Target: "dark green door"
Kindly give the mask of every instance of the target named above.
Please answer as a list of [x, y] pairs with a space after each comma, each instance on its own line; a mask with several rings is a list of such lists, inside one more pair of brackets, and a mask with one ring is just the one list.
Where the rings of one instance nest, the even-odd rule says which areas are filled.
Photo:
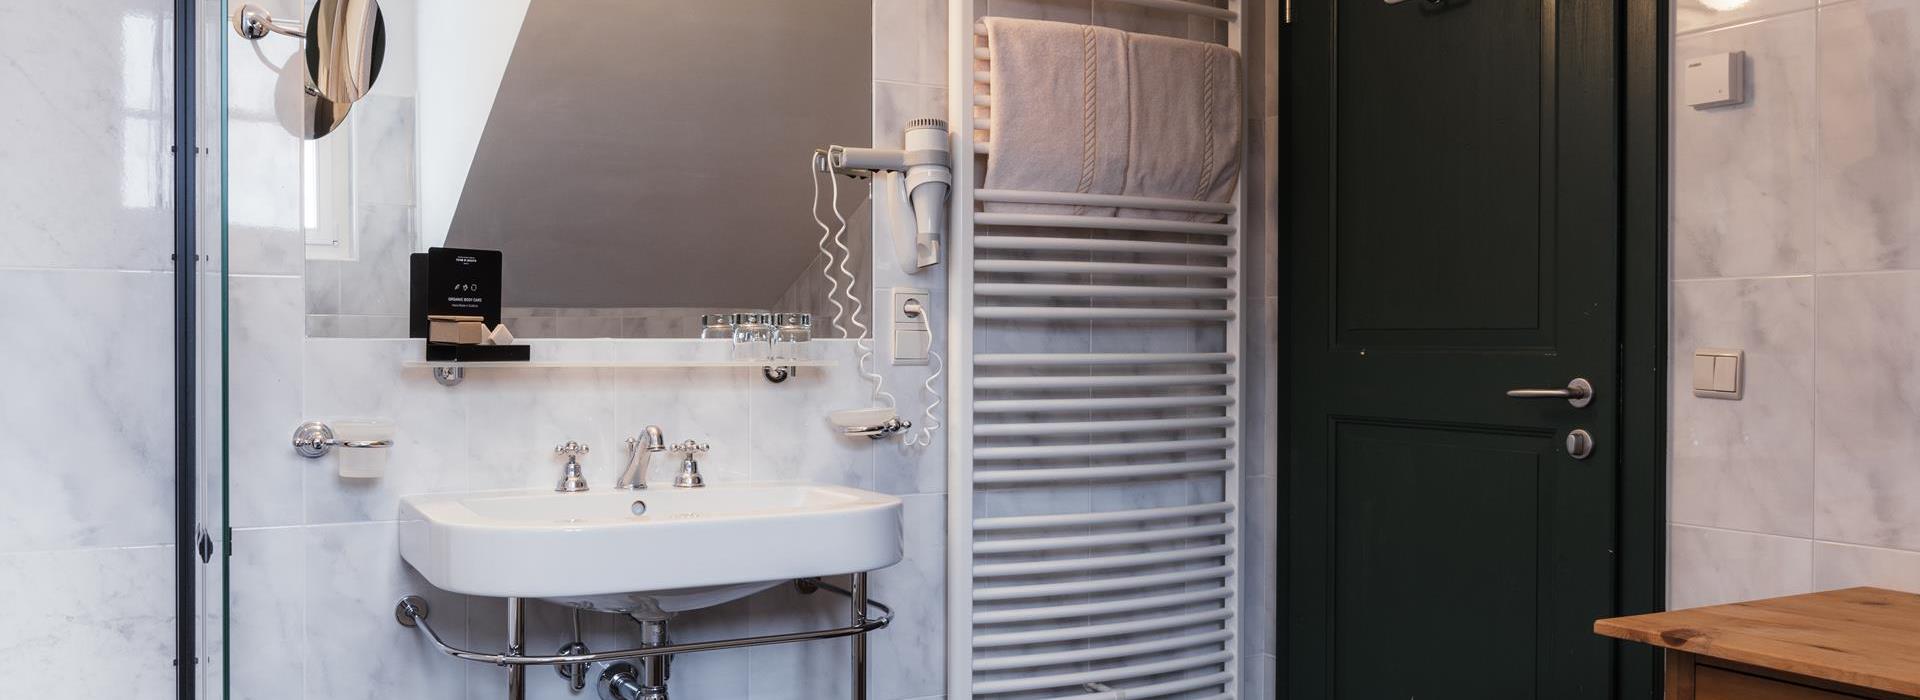
[[[1288, 485], [1287, 684], [1293, 698], [1551, 700], [1612, 697], [1613, 647], [1591, 634], [1591, 622], [1613, 612], [1615, 576], [1618, 240], [1617, 5], [1601, 0], [1341, 0], [1296, 3], [1289, 35], [1293, 453]], [[1562, 399], [1508, 397], [1507, 390], [1561, 388], [1577, 377], [1597, 387], [1590, 403], [1579, 408]], [[1570, 455], [1567, 438], [1576, 428], [1594, 436], [1585, 460]]]

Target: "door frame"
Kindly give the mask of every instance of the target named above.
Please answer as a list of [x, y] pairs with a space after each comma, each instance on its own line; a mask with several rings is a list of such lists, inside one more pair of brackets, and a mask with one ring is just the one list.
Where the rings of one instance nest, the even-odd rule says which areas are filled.
[[[1668, 252], [1670, 0], [1623, 0], [1617, 5], [1619, 62], [1619, 211], [1618, 388], [1619, 460], [1617, 498], [1619, 558], [1616, 586], [1616, 612], [1625, 615], [1665, 609], [1667, 461]], [[1658, 654], [1648, 646], [1615, 642], [1615, 697], [1654, 700], [1664, 692]], [[1282, 123], [1276, 148], [1284, 163], [1292, 156], [1294, 82], [1303, 80], [1320, 81], [1326, 77], [1295, 70], [1300, 61], [1288, 60], [1287, 79], [1278, 86]], [[1276, 627], [1285, 630], [1292, 615], [1288, 583], [1289, 537], [1278, 537], [1274, 550], [1279, 575]], [[1291, 410], [1279, 397], [1290, 395], [1291, 344], [1279, 345], [1280, 366], [1275, 409], [1282, 424], [1292, 427]], [[1282, 167], [1275, 187], [1282, 222], [1297, 221], [1289, 198], [1291, 169]], [[1278, 48], [1283, 60], [1324, 43], [1298, 41], [1290, 23], [1280, 33]], [[1288, 678], [1291, 658], [1287, 633], [1276, 635], [1278, 679]], [[1278, 327], [1291, 328], [1291, 299], [1281, 300]], [[1290, 434], [1275, 435], [1280, 453], [1292, 455]], [[1280, 504], [1288, 503], [1289, 478], [1279, 478]], [[1286, 697], [1289, 685], [1280, 679], [1276, 697]], [[1286, 274], [1289, 267], [1280, 265], [1275, 273]]]

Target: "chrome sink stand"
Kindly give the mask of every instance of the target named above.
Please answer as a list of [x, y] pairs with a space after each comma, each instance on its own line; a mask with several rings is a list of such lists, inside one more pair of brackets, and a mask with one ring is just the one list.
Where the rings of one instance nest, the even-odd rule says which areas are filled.
[[[664, 624], [644, 629], [642, 647], [610, 651], [541, 656], [525, 655], [524, 599], [507, 598], [507, 650], [502, 653], [475, 652], [447, 645], [428, 623], [429, 609], [426, 599], [412, 594], [399, 601], [394, 612], [398, 624], [421, 631], [437, 650], [459, 659], [497, 665], [508, 668], [507, 700], [525, 700], [525, 672], [528, 666], [563, 666], [579, 674], [590, 666], [599, 672], [598, 691], [603, 700], [666, 700], [665, 679], [668, 656], [677, 654], [817, 640], [851, 637], [852, 700], [868, 700], [866, 634], [887, 627], [894, 615], [887, 605], [869, 598], [867, 573], [852, 573], [850, 590], [811, 577], [793, 582], [803, 594], [823, 590], [849, 598], [852, 612], [849, 625], [827, 629], [700, 642], [672, 643], [666, 637]], [[632, 666], [631, 660], [646, 660], [643, 669]], [[869, 609], [878, 609], [878, 615], [869, 615]]]

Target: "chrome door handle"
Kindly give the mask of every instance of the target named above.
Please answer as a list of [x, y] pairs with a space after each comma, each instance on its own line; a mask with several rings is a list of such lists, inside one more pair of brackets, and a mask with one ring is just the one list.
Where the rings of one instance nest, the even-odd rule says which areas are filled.
[[1583, 378], [1574, 378], [1562, 389], [1513, 389], [1506, 392], [1507, 397], [1520, 398], [1553, 398], [1564, 399], [1573, 407], [1584, 407], [1590, 404], [1594, 393], [1591, 383]]

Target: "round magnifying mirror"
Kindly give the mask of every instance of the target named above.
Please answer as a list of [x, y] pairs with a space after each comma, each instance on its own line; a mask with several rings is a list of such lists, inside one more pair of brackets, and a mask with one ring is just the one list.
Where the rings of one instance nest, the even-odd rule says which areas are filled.
[[321, 97], [338, 105], [343, 115], [346, 105], [361, 99], [370, 91], [378, 77], [383, 60], [386, 40], [384, 21], [376, 0], [318, 0], [311, 10], [306, 27], [305, 55], [307, 72], [307, 86]]

